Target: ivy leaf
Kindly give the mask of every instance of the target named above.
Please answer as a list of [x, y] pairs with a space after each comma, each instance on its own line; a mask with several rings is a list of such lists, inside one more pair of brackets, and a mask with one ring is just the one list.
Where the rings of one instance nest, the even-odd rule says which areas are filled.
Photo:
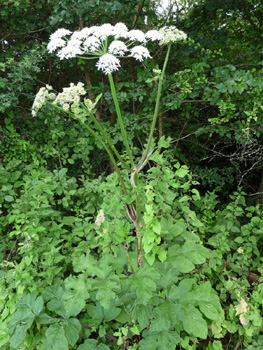
[[64, 329], [67, 340], [69, 344], [69, 345], [74, 346], [74, 345], [77, 341], [79, 338], [79, 334], [81, 330], [81, 325], [78, 319], [72, 318], [68, 320], [63, 324], [63, 329]]
[[68, 343], [67, 338], [66, 338], [64, 329], [57, 324], [55, 324], [50, 326], [47, 330], [45, 334], [46, 335], [46, 339], [43, 343], [41, 350], [68, 350]]
[[208, 332], [207, 324], [205, 320], [203, 319], [202, 315], [199, 310], [192, 305], [191, 304], [187, 304], [187, 306], [184, 306], [183, 311], [183, 322], [184, 330], [189, 333], [189, 334], [199, 338], [206, 339]]

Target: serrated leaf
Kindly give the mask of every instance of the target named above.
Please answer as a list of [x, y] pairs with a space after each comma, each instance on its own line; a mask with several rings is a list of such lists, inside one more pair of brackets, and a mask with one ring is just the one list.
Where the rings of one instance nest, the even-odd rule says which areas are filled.
[[202, 339], [206, 339], [208, 332], [207, 324], [203, 317], [200, 311], [192, 305], [190, 304], [189, 304], [183, 308], [183, 322], [184, 330], [189, 333], [189, 334]]
[[82, 254], [81, 256], [73, 259], [73, 264], [75, 273], [76, 272], [81, 272], [86, 271], [87, 273], [91, 275], [95, 275], [101, 278], [105, 279], [110, 271], [110, 267], [104, 264], [104, 268], [100, 268], [99, 266], [99, 262], [96, 260], [89, 254], [86, 255]]
[[134, 320], [137, 320], [142, 329], [143, 329], [148, 326], [152, 317], [153, 313], [153, 306], [151, 305], [144, 305], [138, 304], [140, 305], [135, 305], [132, 312], [132, 316]]
[[35, 318], [34, 312], [33, 314], [30, 310], [26, 309], [24, 310], [18, 311], [13, 314], [10, 319], [8, 326], [11, 335], [10, 338], [10, 345], [15, 348], [17, 348], [23, 343], [26, 336], [27, 331], [32, 325]]
[[65, 307], [63, 298], [64, 290], [61, 286], [53, 285], [55, 286], [47, 287], [45, 290], [42, 295], [45, 300], [50, 300], [47, 304], [47, 308], [51, 311], [55, 311], [56, 313], [64, 318], [67, 318], [67, 313]]
[[84, 343], [77, 348], [77, 350], [97, 350], [97, 345], [98, 341], [94, 339], [86, 339]]
[[148, 301], [152, 298], [152, 292], [156, 290], [156, 283], [153, 281], [160, 278], [160, 274], [153, 268], [149, 267], [144, 267], [139, 269], [137, 273], [133, 276], [130, 277], [128, 281], [129, 282], [131, 286], [131, 290], [136, 292], [137, 297], [137, 301], [135, 302], [145, 305], [147, 305]]
[[69, 344], [69, 345], [74, 346], [77, 341], [79, 338], [79, 334], [81, 330], [81, 325], [78, 319], [70, 318], [72, 319], [67, 320], [63, 325], [63, 329], [64, 329], [67, 340]]
[[57, 324], [54, 324], [49, 327], [45, 333], [46, 337], [45, 341], [43, 343], [41, 350], [68, 350], [68, 343], [67, 338], [66, 338], [64, 329]]
[[67, 314], [67, 316], [77, 316], [85, 306], [86, 305], [86, 301], [89, 297], [89, 293], [88, 290], [89, 290], [86, 276], [83, 274], [78, 275], [80, 276], [69, 276], [65, 281], [66, 292], [63, 294], [64, 306], [66, 310]]
[[5, 321], [2, 322], [0, 319], [0, 348], [4, 346], [9, 340], [9, 334], [8, 327]]
[[16, 308], [18, 309], [25, 310], [31, 310], [35, 315], [39, 315], [43, 309], [44, 302], [42, 296], [37, 297], [38, 293], [37, 291], [32, 292], [32, 293], [24, 295], [22, 299], [16, 304]]
[[96, 295], [96, 299], [100, 301], [101, 305], [106, 309], [109, 309], [113, 300], [115, 299], [115, 295], [116, 295], [107, 285], [107, 284], [101, 286], [100, 287]]
[[[218, 319], [220, 314], [222, 311], [221, 305], [219, 299], [219, 298], [215, 292], [211, 287], [211, 286], [210, 282], [206, 282], [198, 286], [192, 291], [187, 294], [185, 298], [184, 303], [188, 303], [189, 302], [195, 306], [201, 307], [200, 308], [200, 310], [204, 313], [206, 317], [212, 320]], [[213, 312], [214, 308], [216, 310], [214, 315], [213, 317]]]

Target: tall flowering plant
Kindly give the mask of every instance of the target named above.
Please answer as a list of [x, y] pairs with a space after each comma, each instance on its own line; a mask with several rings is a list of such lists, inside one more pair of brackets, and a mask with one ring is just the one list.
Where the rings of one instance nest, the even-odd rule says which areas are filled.
[[[118, 165], [116, 159], [131, 173], [130, 179], [133, 187], [137, 187], [139, 183], [139, 173], [147, 162], [151, 154], [150, 147], [159, 110], [159, 106], [165, 70], [167, 65], [172, 44], [177, 41], [186, 39], [186, 34], [173, 26], [161, 28], [160, 30], [151, 30], [145, 33], [140, 30], [129, 30], [124, 23], [117, 23], [116, 25], [106, 24], [84, 28], [80, 31], [72, 32], [66, 29], [59, 29], [51, 35], [48, 49], [50, 53], [55, 52], [61, 60], [73, 58], [77, 57], [88, 60], [92, 59], [96, 60], [96, 68], [108, 76], [112, 95], [114, 101], [116, 112], [128, 158], [128, 162], [123, 159], [113, 144], [110, 138], [96, 118], [94, 109], [101, 95], [97, 97], [95, 102], [85, 98], [86, 92], [82, 83], [75, 85], [71, 83], [69, 88], [64, 88], [62, 93], [55, 94], [51, 86], [47, 85], [39, 90], [35, 98], [32, 108], [32, 115], [36, 116], [39, 110], [47, 103], [51, 104], [56, 108], [74, 117], [77, 116], [82, 125], [100, 142], [108, 154], [117, 172], [124, 194], [128, 194], [125, 184]], [[158, 88], [154, 113], [146, 147], [138, 164], [136, 165], [130, 148], [119, 105], [112, 74], [121, 68], [121, 58], [130, 57], [141, 62], [146, 59], [151, 58], [150, 53], [146, 46], [149, 41], [155, 41], [162, 45], [167, 45], [167, 54], [163, 65], [163, 69], [155, 72], [158, 77]], [[135, 225], [137, 238], [138, 266], [142, 266], [142, 246], [140, 210], [140, 199], [138, 191], [136, 197], [136, 206], [125, 204], [128, 215]], [[86, 116], [91, 117], [100, 133], [91, 128], [85, 122]]]

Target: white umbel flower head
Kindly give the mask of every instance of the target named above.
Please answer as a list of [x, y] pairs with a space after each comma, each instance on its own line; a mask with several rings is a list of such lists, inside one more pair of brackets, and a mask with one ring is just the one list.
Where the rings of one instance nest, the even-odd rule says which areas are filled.
[[93, 52], [97, 50], [100, 47], [101, 43], [100, 39], [94, 36], [91, 36], [87, 38], [83, 44], [85, 52]]
[[51, 92], [49, 92], [53, 89], [52, 86], [46, 85], [46, 87], [41, 87], [35, 98], [32, 107], [32, 116], [35, 117], [40, 109], [45, 105], [48, 100], [52, 100], [55, 98], [55, 94]]
[[102, 40], [105, 40], [108, 36], [113, 35], [113, 31], [114, 27], [110, 24], [107, 23], [100, 26], [96, 27], [96, 30], [93, 31], [93, 35], [97, 37]]
[[145, 35], [145, 38], [154, 41], [158, 40], [159, 41], [163, 39], [163, 34], [162, 34], [157, 30], [152, 30], [148, 31]]
[[110, 51], [108, 52], [114, 55], [124, 56], [126, 51], [128, 51], [128, 49], [126, 45], [122, 42], [122, 41], [116, 40], [110, 44], [108, 51]]
[[47, 46], [47, 48], [50, 53], [54, 51], [58, 48], [60, 48], [66, 45], [66, 41], [60, 38], [55, 39], [51, 40]]
[[145, 34], [140, 30], [132, 30], [127, 33], [127, 38], [131, 40], [131, 41], [135, 41], [144, 42], [146, 41], [145, 36]]
[[163, 35], [163, 39], [160, 40], [159, 44], [161, 45], [165, 45], [179, 41], [184, 40], [187, 38], [187, 34], [182, 31], [178, 30], [175, 26], [171, 26], [167, 27], [161, 28], [159, 32]]
[[86, 90], [84, 88], [84, 84], [80, 82], [76, 85], [73, 83], [70, 84], [70, 87], [66, 88], [63, 88], [63, 91], [57, 95], [56, 99], [53, 102], [53, 104], [60, 105], [63, 109], [68, 110], [70, 105], [73, 104], [76, 106], [78, 105], [80, 101], [80, 97], [86, 94]]
[[96, 66], [99, 68], [97, 69], [104, 71], [102, 72], [106, 74], [110, 74], [114, 71], [116, 71], [118, 70], [120, 66], [120, 60], [113, 55], [108, 53], [100, 57], [98, 63], [97, 61]]
[[60, 29], [59, 29], [50, 36], [51, 41], [53, 39], [59, 39], [72, 33], [72, 32], [66, 29], [62, 28]]
[[120, 22], [116, 24], [115, 25], [113, 29], [113, 33], [112, 33], [116, 39], [122, 38], [126, 38], [127, 37], [128, 29], [126, 25]]
[[62, 28], [60, 29], [59, 29], [50, 36], [50, 41], [47, 47], [49, 52], [53, 52], [54, 51], [58, 48], [62, 47], [66, 45], [66, 41], [61, 38], [65, 36], [66, 36], [72, 33], [72, 32], [66, 29]]
[[135, 46], [130, 50], [131, 54], [130, 56], [135, 58], [137, 60], [142, 61], [147, 58], [151, 58], [150, 54], [148, 50], [148, 49], [143, 46]]
[[82, 43], [80, 40], [76, 39], [73, 39], [69, 40], [66, 47], [59, 51], [57, 55], [61, 60], [64, 59], [73, 58], [79, 55], [83, 54], [83, 52], [80, 48], [80, 46]]

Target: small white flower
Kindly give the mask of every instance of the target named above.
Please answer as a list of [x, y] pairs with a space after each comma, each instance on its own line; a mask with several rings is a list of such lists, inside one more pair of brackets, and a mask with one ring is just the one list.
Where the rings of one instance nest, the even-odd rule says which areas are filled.
[[144, 58], [151, 58], [150, 54], [147, 48], [146, 48], [142, 46], [135, 46], [130, 50], [131, 54], [131, 56], [135, 58], [136, 60], [143, 61]]
[[115, 25], [113, 29], [113, 33], [112, 33], [116, 39], [122, 38], [126, 38], [127, 37], [128, 29], [125, 24], [124, 24], [120, 22], [116, 24]]
[[73, 58], [79, 55], [83, 54], [82, 50], [80, 49], [81, 41], [77, 39], [72, 39], [68, 41], [67, 46], [58, 52], [57, 56], [60, 57], [61, 61], [63, 59]]
[[101, 208], [96, 218], [95, 223], [96, 225], [101, 226], [101, 224], [105, 221], [105, 217], [104, 213], [102, 209]]
[[109, 49], [108, 48], [109, 53], [116, 55], [124, 56], [125, 52], [129, 50], [128, 49], [126, 45], [122, 42], [122, 41], [116, 40], [110, 44]]
[[237, 250], [237, 251], [239, 254], [243, 254], [244, 253], [244, 249], [241, 247], [240, 246]]
[[131, 41], [135, 41], [144, 42], [146, 41], [145, 36], [145, 34], [140, 30], [132, 30], [127, 33], [127, 39], [128, 37]]
[[83, 45], [84, 46], [84, 50], [87, 51], [93, 52], [97, 50], [100, 47], [101, 43], [100, 39], [94, 36], [89, 36], [91, 37], [88, 37], [85, 41]]
[[187, 38], [187, 34], [182, 31], [178, 30], [175, 26], [169, 26], [171, 27], [167, 27], [161, 28], [159, 32], [163, 35], [163, 39], [161, 39], [159, 43], [160, 45], [164, 45], [168, 44], [172, 42], [175, 42], [186, 39]]
[[163, 36], [159, 31], [155, 30], [151, 30], [149, 31], [145, 34], [145, 38], [148, 39], [153, 40], [151, 41], [162, 40], [163, 38]]
[[101, 70], [106, 74], [110, 74], [114, 71], [116, 71], [119, 69], [120, 65], [120, 60], [113, 55], [108, 53], [100, 57], [99, 60], [96, 64], [96, 65], [100, 71]]

